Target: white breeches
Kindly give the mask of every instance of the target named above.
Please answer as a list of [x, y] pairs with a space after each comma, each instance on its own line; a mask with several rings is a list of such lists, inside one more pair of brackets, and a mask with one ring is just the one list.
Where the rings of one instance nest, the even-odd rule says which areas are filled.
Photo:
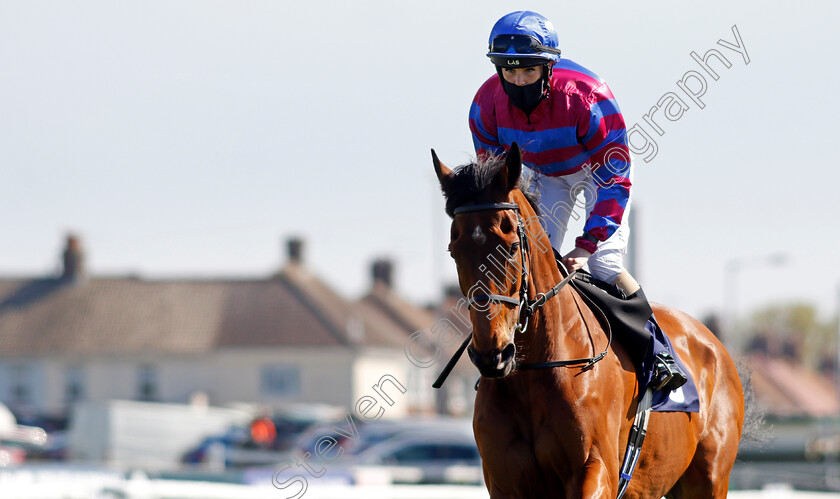
[[[545, 176], [525, 167], [521, 174], [537, 177], [534, 185], [540, 194], [539, 206], [541, 213], [540, 219], [543, 227], [549, 235], [552, 247], [559, 252], [569, 224], [570, 217], [587, 219], [596, 200], [597, 185], [592, 176], [586, 169], [570, 175], [551, 177]], [[610, 283], [624, 270], [623, 258], [626, 253], [630, 230], [629, 224], [630, 200], [628, 200], [619, 228], [605, 241], [598, 243], [598, 249], [588, 260], [589, 271], [598, 279]], [[583, 202], [578, 197], [582, 192]]]

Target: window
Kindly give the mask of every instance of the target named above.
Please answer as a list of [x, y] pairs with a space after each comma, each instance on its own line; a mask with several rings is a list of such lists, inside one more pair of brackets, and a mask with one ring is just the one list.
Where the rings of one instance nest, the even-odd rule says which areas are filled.
[[292, 397], [300, 395], [300, 376], [298, 367], [285, 365], [271, 365], [263, 367], [261, 371], [260, 390], [261, 394], [271, 396]]
[[138, 370], [138, 399], [144, 401], [154, 401], [158, 400], [158, 379], [156, 367], [152, 365], [141, 365]]
[[436, 446], [423, 444], [409, 446], [394, 452], [389, 460], [400, 464], [415, 462], [421, 462], [435, 460], [437, 459], [436, 452]]
[[11, 375], [11, 395], [12, 403], [16, 405], [26, 405], [32, 403], [32, 397], [31, 386], [33, 373], [30, 365], [15, 365], [10, 367]]
[[82, 366], [70, 366], [65, 369], [65, 392], [64, 394], [66, 403], [71, 404], [83, 400], [85, 396], [84, 384], [84, 371]]
[[480, 460], [480, 456], [477, 447], [473, 445], [450, 445], [446, 446], [441, 446], [438, 451], [438, 459], [461, 461], [475, 461]]

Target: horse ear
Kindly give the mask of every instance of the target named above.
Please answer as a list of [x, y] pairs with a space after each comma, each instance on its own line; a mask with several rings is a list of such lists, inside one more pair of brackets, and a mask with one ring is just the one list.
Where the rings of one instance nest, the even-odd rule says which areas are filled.
[[435, 152], [433, 148], [431, 151], [433, 162], [435, 172], [442, 187], [444, 187], [448, 181], [451, 174], [451, 169], [449, 168], [441, 162]]
[[518, 144], [514, 141], [511, 146], [506, 158], [505, 162], [507, 173], [507, 187], [509, 191], [514, 189], [517, 185], [522, 169], [522, 163], [520, 150]]

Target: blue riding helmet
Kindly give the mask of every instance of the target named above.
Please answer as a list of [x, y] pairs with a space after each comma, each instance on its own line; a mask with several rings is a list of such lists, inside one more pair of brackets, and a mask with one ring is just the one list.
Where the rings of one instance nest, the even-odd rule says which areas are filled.
[[495, 65], [502, 67], [526, 67], [544, 64], [552, 64], [560, 60], [559, 40], [557, 33], [549, 20], [540, 14], [530, 11], [517, 11], [506, 15], [499, 19], [492, 28], [489, 40], [489, 51], [487, 55]]

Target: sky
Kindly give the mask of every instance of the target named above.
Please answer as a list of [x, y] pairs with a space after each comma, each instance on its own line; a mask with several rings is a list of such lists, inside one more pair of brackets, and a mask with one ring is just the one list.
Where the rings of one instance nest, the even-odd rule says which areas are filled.
[[[814, 303], [827, 318], [840, 303], [840, 276], [835, 146], [840, 68], [830, 63], [840, 45], [837, 2], [714, 2], [677, 7], [671, 2], [586, 2], [414, 1], [146, 1], [0, 1], [0, 277], [56, 275], [66, 233], [80, 235], [92, 276], [135, 275], [150, 279], [193, 278], [266, 278], [285, 264], [285, 239], [303, 237], [306, 265], [344, 296], [357, 299], [370, 287], [370, 263], [379, 256], [394, 259], [397, 291], [418, 304], [436, 300], [444, 284], [455, 282], [455, 268], [445, 253], [449, 224], [430, 159], [431, 147], [450, 167], [469, 162], [474, 154], [466, 118], [474, 92], [495, 71], [485, 56], [490, 28], [499, 17], [513, 10], [532, 9], [554, 21], [564, 55], [598, 73], [611, 86], [629, 126], [638, 125], [656, 144], [656, 156], [636, 155], [633, 194], [636, 273], [649, 298], [701, 317], [713, 311], [742, 317], [759, 307], [792, 301]], [[687, 109], [671, 108], [673, 121], [654, 113], [660, 136], [643, 117], [671, 95], [680, 96]], [[710, 60], [716, 81], [691, 57], [715, 48], [731, 66]], [[699, 93], [700, 82], [691, 72], [704, 76], [705, 92], [695, 102], [678, 84]], [[744, 54], [731, 49], [739, 34]]]

